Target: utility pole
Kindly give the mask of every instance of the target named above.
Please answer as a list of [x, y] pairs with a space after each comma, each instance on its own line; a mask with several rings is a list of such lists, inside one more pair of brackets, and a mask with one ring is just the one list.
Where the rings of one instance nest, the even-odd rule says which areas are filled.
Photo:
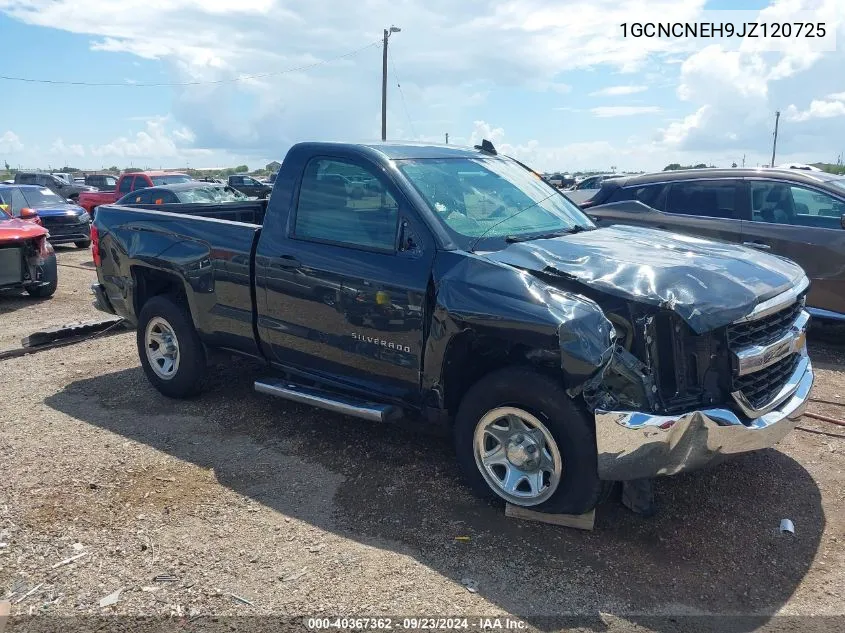
[[745, 168], [746, 156], [747, 155], [743, 154], [742, 161], [742, 167]]
[[392, 33], [396, 33], [401, 31], [399, 27], [392, 26], [388, 29], [384, 29], [383, 36], [383, 62], [382, 93], [382, 99], [381, 140], [386, 141], [386, 126], [387, 108], [386, 104], [387, 98], [387, 84], [388, 62], [388, 39]]
[[445, 133], [445, 143], [448, 144], [449, 142], [449, 133]]
[[770, 167], [775, 167], [775, 160], [777, 140], [779, 119], [780, 115], [780, 111], [776, 111], [776, 118], [774, 132], [773, 148], [772, 153], [772, 158], [771, 162]]

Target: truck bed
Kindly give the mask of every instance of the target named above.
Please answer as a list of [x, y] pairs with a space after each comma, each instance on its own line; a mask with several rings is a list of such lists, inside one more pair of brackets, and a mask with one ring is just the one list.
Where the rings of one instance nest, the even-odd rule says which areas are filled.
[[[184, 289], [198, 333], [207, 344], [259, 356], [254, 332], [253, 259], [267, 201], [249, 201], [245, 203], [151, 205], [104, 205], [98, 208], [94, 224], [101, 242], [100, 282], [110, 289], [108, 299], [116, 313], [134, 322], [135, 318], [135, 294], [145, 292], [145, 286], [166, 279]], [[123, 283], [128, 279], [134, 280], [134, 284]], [[239, 221], [229, 218], [242, 218], [250, 221]]]
[[119, 205], [126, 208], [151, 210], [207, 218], [259, 225], [263, 224], [267, 203], [267, 199], [262, 200], [251, 200], [242, 202], [214, 203], [199, 203], [143, 204]]

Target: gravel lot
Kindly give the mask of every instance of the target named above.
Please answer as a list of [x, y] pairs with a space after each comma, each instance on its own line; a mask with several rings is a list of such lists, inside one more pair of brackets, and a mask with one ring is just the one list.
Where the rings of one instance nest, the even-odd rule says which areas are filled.
[[[251, 387], [263, 368], [241, 360], [225, 361], [213, 372], [204, 395], [190, 401], [169, 401], [149, 386], [137, 362], [133, 332], [1, 361], [6, 387], [0, 408], [0, 599], [10, 599], [12, 615], [141, 615], [194, 617], [212, 627], [206, 616], [249, 615], [306, 616], [321, 614], [371, 616], [514, 615], [539, 628], [551, 628], [543, 616], [569, 614], [595, 617], [591, 630], [689, 630], [689, 620], [650, 620], [647, 615], [759, 615], [744, 628], [779, 623], [768, 615], [845, 615], [845, 429], [806, 418], [797, 430], [776, 448], [735, 459], [712, 470], [660, 480], [656, 487], [661, 510], [652, 520], [632, 515], [614, 500], [600, 507], [593, 533], [505, 519], [502, 507], [478, 501], [461, 485], [448, 441], [350, 419], [254, 393]], [[60, 290], [49, 302], [0, 296], [4, 348], [39, 327], [96, 319], [88, 288], [95, 276], [87, 252], [60, 248]], [[812, 411], [845, 418], [845, 401], [845, 349], [816, 342], [811, 353], [819, 370], [814, 397]], [[8, 630], [52, 630], [45, 619], [11, 619]], [[780, 519], [793, 519], [795, 537], [778, 535]], [[100, 608], [100, 599], [122, 589], [116, 604]], [[812, 620], [824, 629], [844, 621]]]

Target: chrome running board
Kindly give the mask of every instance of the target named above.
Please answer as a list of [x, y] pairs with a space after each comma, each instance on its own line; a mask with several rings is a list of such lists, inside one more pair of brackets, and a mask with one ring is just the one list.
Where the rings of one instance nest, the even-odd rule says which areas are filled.
[[260, 380], [255, 382], [254, 387], [257, 392], [313, 406], [338, 413], [375, 422], [390, 422], [402, 416], [402, 410], [392, 405], [369, 402], [352, 397], [284, 381], [264, 381]]

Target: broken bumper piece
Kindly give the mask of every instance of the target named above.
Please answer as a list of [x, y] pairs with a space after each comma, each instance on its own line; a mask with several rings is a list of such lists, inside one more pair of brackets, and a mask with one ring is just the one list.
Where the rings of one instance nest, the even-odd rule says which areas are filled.
[[814, 378], [811, 363], [805, 353], [782, 392], [786, 394], [778, 405], [765, 414], [753, 419], [741, 418], [731, 410], [718, 408], [683, 413], [675, 415], [659, 415], [641, 412], [595, 410], [599, 476], [603, 479], [620, 481], [668, 475], [701, 468], [720, 461], [729, 456], [771, 447], [792, 430], [806, 408]]

